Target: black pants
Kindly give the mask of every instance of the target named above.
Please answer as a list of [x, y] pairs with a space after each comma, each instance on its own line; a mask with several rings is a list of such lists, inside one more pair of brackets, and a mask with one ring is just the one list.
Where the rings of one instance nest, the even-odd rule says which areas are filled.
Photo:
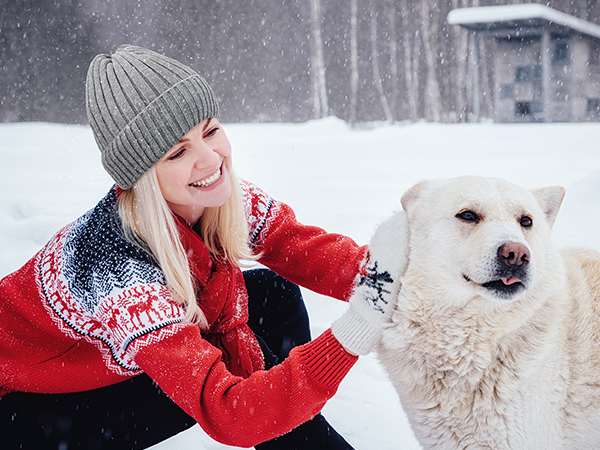
[[[265, 364], [268, 369], [286, 358], [293, 347], [309, 342], [311, 339], [308, 316], [299, 287], [271, 271], [258, 269], [245, 272], [245, 282], [249, 297], [249, 325], [257, 336], [265, 355]], [[255, 446], [259, 450], [352, 450], [351, 446], [330, 426], [320, 413], [314, 418], [281, 437]]]
[[[194, 425], [195, 421], [175, 404], [150, 378], [143, 374], [119, 384], [91, 391], [67, 394], [47, 394], [13, 393], [0, 400], [0, 448], [7, 450], [19, 449], [32, 450], [71, 450], [75, 449], [100, 450], [143, 449], [160, 442]], [[271, 367], [286, 358], [292, 347], [310, 341], [308, 316], [298, 287], [268, 270], [260, 269], [245, 272], [244, 276], [249, 296], [250, 326], [257, 336], [265, 355], [265, 366]], [[327, 422], [320, 414], [283, 436], [256, 446], [259, 450], [291, 450], [316, 449], [347, 450], [352, 448]]]

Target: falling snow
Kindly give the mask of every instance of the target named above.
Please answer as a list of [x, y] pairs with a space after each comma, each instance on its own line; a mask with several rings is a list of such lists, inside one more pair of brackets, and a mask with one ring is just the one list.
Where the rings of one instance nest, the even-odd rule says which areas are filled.
[[[253, 181], [276, 198], [292, 205], [301, 221], [348, 235], [361, 244], [367, 241], [375, 225], [400, 207], [400, 195], [413, 184], [423, 179], [470, 174], [502, 177], [529, 188], [558, 184], [567, 187], [567, 196], [555, 227], [555, 240], [558, 245], [586, 245], [600, 250], [600, 207], [600, 153], [597, 148], [597, 138], [600, 134], [600, 124], [497, 125], [493, 124], [451, 125], [430, 124], [376, 125], [361, 129], [352, 129], [339, 119], [329, 118], [302, 124], [284, 124], [224, 125], [233, 146], [237, 175]], [[0, 124], [0, 138], [3, 163], [0, 185], [0, 276], [4, 276], [24, 263], [63, 225], [75, 219], [98, 202], [113, 183], [101, 168], [99, 154], [88, 127], [32, 123], [28, 124]], [[325, 417], [357, 448], [398, 449], [418, 449], [393, 389], [374, 356], [363, 357], [343, 382], [338, 393], [325, 407]], [[321, 333], [345, 310], [346, 304], [305, 291], [314, 335]], [[154, 450], [227, 449], [209, 439], [197, 426], [155, 447]]]

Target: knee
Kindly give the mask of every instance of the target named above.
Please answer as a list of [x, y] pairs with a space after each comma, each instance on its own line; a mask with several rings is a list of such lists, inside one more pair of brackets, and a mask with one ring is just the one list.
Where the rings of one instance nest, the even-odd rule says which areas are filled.
[[304, 302], [300, 287], [272, 271], [267, 269], [256, 269], [244, 273], [245, 280], [249, 298], [249, 307], [252, 315], [257, 314], [267, 320], [274, 321], [282, 324], [299, 319], [308, 322], [308, 314]]
[[[244, 272], [244, 279], [249, 297], [253, 296], [264, 297], [265, 301], [271, 299], [286, 299], [295, 302], [303, 303], [300, 287], [269, 269], [255, 269]], [[279, 300], [276, 304], [280, 304]]]

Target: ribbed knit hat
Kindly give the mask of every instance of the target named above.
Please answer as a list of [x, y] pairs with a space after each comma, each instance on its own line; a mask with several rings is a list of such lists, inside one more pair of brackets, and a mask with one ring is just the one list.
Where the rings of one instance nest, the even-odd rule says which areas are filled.
[[101, 54], [96, 56], [89, 66], [86, 83], [86, 106], [88, 119], [101, 154], [103, 166], [122, 189], [128, 189], [194, 126], [208, 118], [218, 116], [219, 112], [217, 101], [213, 92], [205, 80], [190, 68], [172, 59], [149, 50], [131, 45], [122, 45], [113, 55]]

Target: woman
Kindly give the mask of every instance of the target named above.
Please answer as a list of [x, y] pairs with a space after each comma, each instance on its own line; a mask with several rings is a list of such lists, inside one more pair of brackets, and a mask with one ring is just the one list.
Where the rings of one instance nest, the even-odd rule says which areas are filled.
[[[228, 445], [263, 448], [351, 448], [318, 413], [361, 354], [369, 353], [379, 341], [405, 262], [406, 223], [398, 214], [378, 228], [368, 251], [348, 238], [299, 224], [288, 206], [273, 199], [251, 183], [237, 181], [231, 166], [231, 147], [219, 122], [217, 101], [206, 81], [191, 69], [171, 59], [140, 47], [122, 46], [112, 55], [98, 55], [90, 65], [86, 86], [87, 114], [106, 169], [117, 183], [93, 210], [59, 231], [40, 252], [21, 268], [0, 281], [0, 388], [5, 395], [0, 401], [0, 430], [5, 448], [145, 448], [197, 423], [213, 438]], [[348, 311], [320, 336], [311, 341], [306, 314], [298, 288], [292, 282], [351, 303]], [[242, 261], [258, 261], [280, 275], [265, 270], [241, 272]]]

